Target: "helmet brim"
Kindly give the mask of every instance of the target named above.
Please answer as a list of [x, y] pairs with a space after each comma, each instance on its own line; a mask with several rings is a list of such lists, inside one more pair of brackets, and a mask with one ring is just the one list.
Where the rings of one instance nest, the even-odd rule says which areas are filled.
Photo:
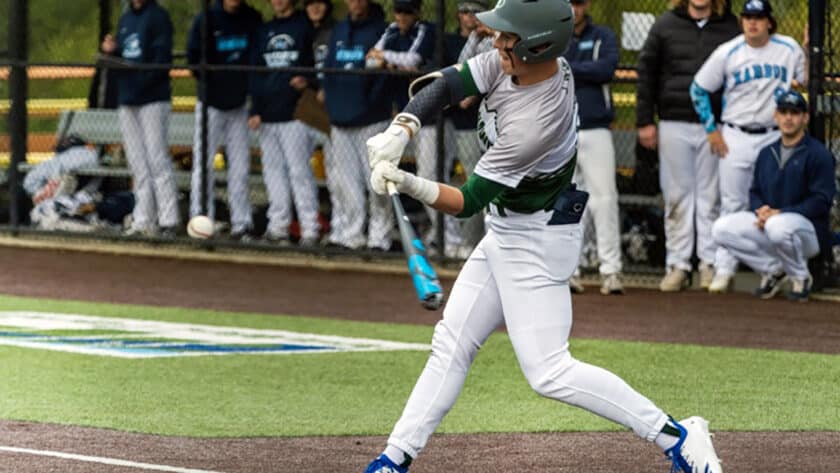
[[509, 21], [503, 18], [494, 10], [476, 13], [476, 18], [484, 25], [496, 31], [508, 33], [515, 33], [516, 29]]

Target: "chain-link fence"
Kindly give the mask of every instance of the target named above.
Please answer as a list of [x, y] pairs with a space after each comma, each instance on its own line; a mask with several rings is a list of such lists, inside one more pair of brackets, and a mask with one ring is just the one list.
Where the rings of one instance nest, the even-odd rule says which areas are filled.
[[[377, 61], [364, 60], [395, 16], [393, 1], [379, 2], [368, 15], [369, 25], [348, 44], [349, 37], [305, 52], [293, 27], [267, 28], [252, 41], [261, 51], [246, 50], [240, 40], [259, 29], [255, 19], [243, 19], [232, 25], [194, 22], [204, 5], [201, 1], [157, 0], [172, 21], [171, 38], [159, 45], [145, 37], [121, 36], [116, 27], [130, 2], [114, 0], [29, 0], [27, 159], [20, 164], [22, 193], [15, 230], [72, 231], [121, 238], [185, 241], [185, 223], [191, 215], [209, 214], [216, 219], [217, 243], [271, 248], [304, 247], [305, 251], [393, 254], [399, 244], [388, 203], [368, 193], [364, 140], [387, 126], [391, 114], [402, 106], [415, 63], [408, 62], [399, 68], [369, 70]], [[610, 90], [616, 117], [610, 126], [615, 149], [620, 208], [620, 245], [625, 273], [661, 273], [665, 268], [664, 217], [656, 155], [638, 147], [636, 125], [636, 65], [649, 28], [671, 3], [663, 0], [592, 0], [590, 14], [594, 22], [612, 28], [619, 40], [619, 64]], [[424, 130], [408, 151], [403, 166], [424, 176], [463, 182], [480, 156], [472, 111], [449, 113], [441, 126]], [[439, 257], [463, 258], [483, 234], [481, 217], [464, 222], [439, 217], [408, 198], [404, 201], [413, 221]], [[433, 23], [445, 19], [446, 39], [428, 42], [420, 54], [425, 69], [454, 62], [467, 38], [459, 37], [459, 2], [424, 1], [420, 17]], [[776, 0], [773, 5], [780, 32], [802, 41], [808, 20], [808, 2]], [[1, 74], [0, 160], [6, 168], [12, 161], [7, 115], [10, 109], [7, 67]], [[836, 79], [840, 73], [837, 32], [840, 20], [828, 15], [832, 2], [827, 0], [826, 72]], [[597, 272], [599, 261], [594, 231], [590, 231], [581, 264], [582, 270]], [[836, 155], [840, 148], [837, 108], [825, 110], [827, 136]], [[347, 4], [336, 0], [331, 16], [339, 23], [323, 27], [336, 33], [348, 15]], [[272, 19], [271, 1], [250, 0], [262, 21]], [[11, 24], [0, 23], [0, 55], [7, 51]], [[115, 57], [102, 52], [104, 33], [114, 34]], [[384, 49], [406, 50], [415, 43], [396, 39]], [[9, 225], [7, 186], [0, 216]], [[737, 15], [745, 2], [736, 0], [726, 7]], [[314, 40], [329, 43], [330, 34], [318, 29]], [[11, 2], [0, 3], [0, 19], [7, 17]], [[88, 147], [72, 146], [71, 136], [79, 136]], [[836, 97], [836, 82], [828, 82], [829, 97]], [[120, 81], [133, 83], [120, 98]], [[444, 4], [447, 12], [439, 14], [436, 5]], [[202, 56], [209, 66], [201, 72]], [[147, 56], [152, 47], [158, 56]]]

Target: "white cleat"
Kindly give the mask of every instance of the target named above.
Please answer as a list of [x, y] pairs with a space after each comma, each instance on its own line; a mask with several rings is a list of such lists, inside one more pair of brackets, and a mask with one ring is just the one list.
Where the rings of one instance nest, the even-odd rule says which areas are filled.
[[672, 473], [722, 473], [723, 471], [720, 460], [715, 451], [708, 428], [708, 423], [704, 418], [693, 416], [676, 423], [681, 433], [678, 443], [664, 453], [672, 460]]
[[728, 292], [731, 288], [733, 281], [733, 276], [728, 274], [717, 273], [714, 277], [708, 289], [709, 292], [712, 293], [720, 294]]

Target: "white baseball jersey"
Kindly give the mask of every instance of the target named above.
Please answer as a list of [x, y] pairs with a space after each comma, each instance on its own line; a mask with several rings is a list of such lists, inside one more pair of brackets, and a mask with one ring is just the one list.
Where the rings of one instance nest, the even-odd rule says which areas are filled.
[[805, 82], [805, 59], [803, 50], [793, 38], [777, 34], [771, 35], [770, 40], [764, 47], [756, 48], [748, 45], [743, 34], [717, 47], [695, 76], [695, 82], [706, 91], [713, 92], [723, 88], [723, 108], [722, 121], [743, 127], [774, 127], [773, 115], [775, 108], [775, 100], [778, 95], [790, 89], [792, 81]]
[[544, 175], [554, 173], [567, 164], [575, 155], [577, 144], [577, 106], [571, 69], [565, 59], [559, 58], [560, 72], [551, 78], [531, 86], [517, 86], [510, 77], [503, 72], [499, 53], [494, 50], [471, 58], [468, 62], [471, 75], [479, 92], [486, 95], [480, 107], [479, 124], [479, 137], [484, 153], [475, 170], [476, 175], [515, 189], [525, 177], [540, 179]]

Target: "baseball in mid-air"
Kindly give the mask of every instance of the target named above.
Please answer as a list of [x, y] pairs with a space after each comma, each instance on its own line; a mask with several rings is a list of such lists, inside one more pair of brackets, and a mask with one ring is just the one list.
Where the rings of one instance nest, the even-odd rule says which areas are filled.
[[212, 237], [214, 232], [214, 224], [212, 220], [206, 216], [199, 215], [190, 219], [187, 226], [187, 233], [191, 238], [202, 239], [207, 239]]

